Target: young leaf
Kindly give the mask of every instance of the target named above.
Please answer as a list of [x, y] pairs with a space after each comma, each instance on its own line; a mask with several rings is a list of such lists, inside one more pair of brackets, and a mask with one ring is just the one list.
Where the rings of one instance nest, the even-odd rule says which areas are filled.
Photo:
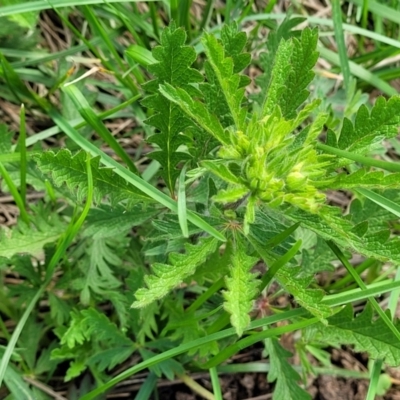
[[257, 288], [259, 281], [255, 279], [255, 274], [250, 272], [251, 268], [254, 266], [258, 259], [247, 255], [245, 245], [240, 237], [238, 235], [234, 243], [234, 251], [231, 257], [231, 261], [230, 276], [226, 278], [227, 291], [223, 292], [225, 300], [224, 307], [231, 315], [231, 323], [240, 337], [244, 330], [250, 323], [250, 318], [249, 314], [252, 308], [254, 299], [258, 292]]
[[154, 301], [162, 298], [185, 279], [194, 273], [197, 267], [201, 265], [217, 248], [218, 241], [214, 238], [206, 238], [196, 245], [186, 244], [186, 254], [172, 253], [168, 256], [171, 265], [158, 263], [152, 264], [153, 275], [149, 275], [144, 278], [148, 288], [139, 288], [135, 294], [137, 300], [132, 305], [132, 307], [139, 308], [146, 306]]
[[240, 70], [244, 68], [250, 60], [245, 54], [240, 54], [244, 46], [245, 40], [245, 35], [239, 34], [229, 40], [226, 30], [224, 33], [225, 40], [230, 46], [230, 53], [236, 54], [236, 66], [234, 63], [234, 58], [226, 56], [223, 44], [217, 40], [215, 36], [210, 34], [205, 34], [202, 41], [205, 48], [205, 53], [215, 75], [224, 96], [237, 130], [245, 130], [244, 124], [247, 110], [241, 106], [244, 98], [244, 88], [242, 88], [241, 79], [240, 75], [235, 71], [235, 67]]
[[313, 68], [318, 58], [318, 54], [316, 48], [318, 37], [317, 29], [312, 30], [307, 28], [303, 30], [300, 39], [294, 38], [288, 41], [281, 40], [279, 47], [276, 54], [270, 85], [268, 89], [266, 100], [263, 107], [262, 115], [266, 116], [271, 114], [277, 105], [281, 108], [282, 116], [287, 120], [292, 119], [297, 115], [297, 110], [304, 102], [308, 97], [309, 93], [306, 88], [311, 82], [314, 76]]
[[[175, 168], [179, 162], [188, 158], [188, 154], [176, 151], [180, 146], [188, 142], [188, 137], [181, 134], [192, 124], [179, 107], [156, 92], [143, 100], [142, 104], [147, 107], [153, 109], [156, 113], [145, 121], [159, 131], [149, 138], [150, 142], [159, 146], [160, 150], [151, 153], [150, 157], [157, 160], [162, 166], [161, 174], [171, 194], [175, 193], [175, 182], [180, 172]], [[203, 81], [202, 75], [196, 70], [190, 67], [197, 57], [193, 47], [185, 46], [186, 34], [182, 28], [177, 28], [173, 22], [169, 27], [164, 30], [161, 36], [161, 45], [153, 49], [153, 57], [158, 61], [148, 66], [149, 71], [155, 75], [156, 79], [147, 83], [144, 88], [151, 91], [157, 90], [160, 84], [169, 84], [183, 88], [192, 96], [196, 91], [191, 84]]]
[[270, 83], [274, 61], [279, 45], [282, 39], [287, 40], [295, 33], [291, 30], [304, 21], [304, 18], [293, 18], [287, 17], [279, 26], [277, 30], [272, 30], [268, 35], [266, 46], [267, 51], [261, 53], [259, 60], [263, 73], [256, 78], [256, 82], [261, 90], [259, 94], [253, 96], [261, 107], [265, 102], [265, 100]]

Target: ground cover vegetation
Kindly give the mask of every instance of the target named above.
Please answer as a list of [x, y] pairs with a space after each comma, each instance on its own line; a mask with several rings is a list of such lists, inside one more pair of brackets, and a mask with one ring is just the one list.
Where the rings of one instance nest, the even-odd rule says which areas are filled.
[[[211, 1], [12, 1], [0, 6], [0, 170], [1, 182], [0, 279], [0, 397], [6, 399], [99, 399], [120, 396], [139, 399], [178, 398], [178, 394], [160, 385], [178, 378], [185, 388], [180, 398], [243, 399], [262, 394], [278, 399], [334, 398], [312, 386], [313, 379], [327, 374], [355, 380], [366, 379], [365, 398], [391, 397], [400, 360], [400, 337], [397, 306], [400, 292], [400, 248], [399, 229], [400, 173], [399, 154], [400, 98], [397, 94], [400, 13], [396, 3], [354, 0], [347, 2]], [[263, 373], [264, 387], [231, 390], [226, 375]], [[363, 360], [363, 370], [334, 364], [333, 353], [350, 350]], [[250, 348], [257, 354], [246, 362], [236, 362]]]

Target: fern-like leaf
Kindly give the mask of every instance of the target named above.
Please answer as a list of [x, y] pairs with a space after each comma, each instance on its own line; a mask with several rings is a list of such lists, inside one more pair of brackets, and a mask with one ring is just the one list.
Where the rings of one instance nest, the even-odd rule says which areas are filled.
[[245, 245], [238, 236], [234, 244], [234, 251], [231, 257], [231, 261], [230, 276], [226, 278], [226, 285], [228, 290], [224, 292], [224, 296], [225, 300], [224, 307], [231, 315], [231, 325], [235, 328], [238, 335], [241, 336], [244, 330], [250, 322], [249, 312], [251, 311], [253, 305], [253, 301], [258, 292], [257, 288], [259, 281], [255, 279], [255, 274], [250, 272], [251, 268], [254, 266], [258, 259], [247, 255]]
[[96, 239], [88, 243], [84, 241], [85, 251], [85, 256], [80, 260], [79, 265], [85, 277], [80, 277], [71, 283], [74, 288], [81, 291], [81, 302], [85, 305], [90, 304], [91, 290], [95, 293], [100, 294], [110, 290], [114, 290], [122, 284], [114, 275], [113, 268], [121, 266], [122, 262], [113, 249], [115, 244], [109, 239]]
[[[156, 159], [162, 166], [161, 174], [170, 192], [174, 194], [175, 184], [179, 171], [175, 168], [179, 162], [188, 158], [188, 154], [177, 151], [178, 147], [188, 142], [189, 138], [181, 134], [188, 127], [192, 124], [182, 112], [180, 108], [156, 92], [143, 100], [142, 105], [155, 110], [155, 114], [145, 121], [159, 131], [148, 139], [149, 141], [159, 146], [160, 150], [151, 153], [150, 157]], [[196, 70], [190, 67], [197, 57], [193, 47], [185, 46], [186, 34], [182, 28], [177, 28], [173, 22], [169, 27], [164, 30], [161, 36], [161, 45], [154, 48], [153, 55], [157, 62], [148, 66], [150, 71], [157, 78], [147, 83], [144, 88], [151, 92], [157, 91], [160, 84], [171, 84], [175, 86], [185, 88], [192, 96], [197, 92], [191, 84], [203, 81], [202, 75]]]
[[268, 381], [272, 382], [276, 381], [276, 384], [273, 396], [273, 400], [279, 400], [283, 399], [288, 400], [310, 400], [311, 396], [299, 386], [297, 382], [300, 380], [300, 376], [287, 361], [287, 358], [292, 356], [292, 354], [283, 348], [275, 338], [265, 340], [265, 346], [266, 350], [269, 355], [271, 368], [268, 375]]
[[144, 278], [148, 288], [139, 288], [135, 294], [137, 300], [133, 303], [132, 307], [139, 308], [146, 306], [154, 301], [162, 298], [167, 295], [170, 291], [181, 283], [185, 279], [194, 273], [197, 267], [204, 263], [208, 256], [215, 252], [217, 248], [218, 242], [215, 238], [206, 238], [196, 245], [186, 244], [186, 254], [172, 253], [169, 256], [170, 265], [166, 264], [156, 263], [152, 265], [153, 275], [149, 275]]
[[[69, 380], [81, 374], [88, 366], [92, 367], [96, 366], [101, 371], [107, 368], [111, 369], [128, 358], [134, 352], [135, 347], [132, 341], [126, 336], [122, 332], [114, 323], [109, 320], [105, 314], [98, 312], [95, 308], [79, 311], [71, 311], [71, 321], [69, 327], [58, 332], [61, 337], [61, 347], [52, 351], [52, 359], [63, 360], [73, 359], [66, 374], [65, 380]], [[91, 342], [89, 346], [85, 345], [87, 342]]]
[[[86, 153], [82, 151], [73, 156], [69, 150], [64, 149], [56, 153], [50, 151], [42, 153], [35, 158], [39, 168], [43, 173], [51, 175], [55, 185], [59, 186], [65, 183], [70, 191], [75, 194], [78, 201], [82, 201], [86, 197], [88, 186], [86, 164]], [[122, 200], [127, 200], [131, 202], [136, 202], [139, 200], [150, 200], [147, 196], [116, 174], [109, 168], [100, 167], [99, 162], [99, 156], [90, 160], [93, 177], [94, 191], [94, 200], [99, 203], [104, 196], [110, 196], [111, 203], [115, 204]]]
[[362, 313], [353, 318], [352, 306], [348, 305], [338, 313], [328, 319], [328, 326], [319, 324], [309, 330], [314, 338], [326, 343], [344, 345], [354, 345], [355, 351], [364, 352], [368, 352], [372, 359], [384, 358], [386, 363], [391, 366], [396, 366], [400, 364], [400, 343], [393, 333], [381, 318], [374, 320], [371, 306], [368, 304]]

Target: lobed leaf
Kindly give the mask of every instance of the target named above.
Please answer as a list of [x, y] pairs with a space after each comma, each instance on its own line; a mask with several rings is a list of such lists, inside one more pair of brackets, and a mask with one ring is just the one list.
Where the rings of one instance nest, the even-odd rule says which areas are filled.
[[188, 159], [188, 154], [178, 151], [179, 147], [189, 141], [189, 137], [182, 134], [192, 123], [175, 103], [167, 100], [158, 92], [159, 86], [167, 84], [186, 89], [192, 95], [197, 92], [191, 84], [201, 82], [203, 78], [200, 72], [190, 67], [197, 57], [193, 48], [185, 45], [186, 33], [182, 28], [177, 28], [174, 22], [169, 27], [163, 30], [161, 37], [161, 45], [153, 48], [153, 58], [158, 61], [148, 66], [149, 71], [155, 75], [155, 79], [145, 84], [144, 88], [149, 92], [156, 92], [143, 99], [142, 104], [147, 107], [154, 110], [155, 114], [145, 121], [159, 130], [149, 138], [150, 142], [156, 144], [160, 149], [150, 154], [151, 158], [156, 159], [162, 166], [161, 175], [172, 195], [175, 190], [175, 183], [179, 173], [175, 166], [180, 162]]
[[400, 343], [393, 333], [388, 327], [384, 321], [380, 318], [374, 320], [371, 306], [368, 304], [359, 316], [354, 317], [351, 305], [346, 306], [343, 310], [328, 319], [328, 326], [319, 324], [312, 328], [311, 332], [315, 339], [322, 340], [329, 343], [341, 345], [354, 345], [355, 351], [362, 352], [368, 352], [372, 359], [380, 359], [384, 358], [387, 365], [392, 366], [400, 365]]
[[313, 68], [318, 58], [316, 47], [318, 39], [318, 34], [316, 29], [312, 30], [307, 28], [303, 30], [299, 39], [295, 38], [286, 41], [282, 39], [277, 50], [273, 68], [271, 74], [271, 78], [265, 102], [263, 106], [262, 115], [266, 116], [271, 114], [276, 106], [280, 107], [283, 117], [288, 120], [296, 117], [298, 108], [305, 102], [309, 95], [307, 87], [311, 82], [314, 76]]
[[392, 188], [400, 188], [400, 173], [396, 173], [386, 174], [382, 171], [369, 171], [365, 169], [360, 169], [355, 172], [350, 174], [342, 173], [336, 176], [334, 180], [328, 182], [327, 188], [334, 190], [340, 190], [361, 188], [376, 189], [380, 189], [380, 190]]
[[324, 291], [320, 289], [316, 289], [308, 288], [309, 286], [314, 280], [313, 276], [303, 277], [298, 276], [302, 268], [284, 267], [285, 268], [280, 268], [276, 275], [276, 278], [279, 283], [285, 290], [287, 292], [294, 296], [295, 300], [303, 307], [316, 317], [323, 321], [332, 314], [332, 309], [328, 306], [322, 303], [322, 300], [324, 296]]
[[333, 147], [359, 154], [364, 154], [368, 152], [385, 138], [389, 139], [395, 137], [398, 133], [398, 127], [400, 124], [400, 96], [394, 96], [387, 100], [383, 97], [378, 97], [373, 108], [369, 111], [366, 105], [361, 105], [355, 117], [354, 124], [348, 118], [344, 118], [342, 128], [340, 133], [337, 138], [332, 131], [328, 131], [327, 144]]
[[236, 237], [233, 247], [234, 250], [231, 257], [231, 264], [229, 277], [226, 278], [227, 291], [223, 293], [225, 300], [224, 307], [231, 315], [231, 323], [240, 337], [250, 322], [250, 318], [249, 314], [253, 306], [253, 301], [258, 292], [257, 288], [259, 281], [255, 279], [255, 274], [250, 272], [251, 268], [254, 266], [258, 259], [247, 255], [245, 245], [240, 237]]
[[166, 264], [156, 263], [152, 265], [153, 274], [145, 277], [145, 282], [148, 288], [141, 288], [136, 291], [135, 295], [137, 300], [131, 306], [135, 308], [141, 308], [165, 296], [175, 287], [182, 283], [182, 281], [194, 273], [197, 267], [201, 265], [210, 255], [216, 251], [218, 243], [216, 239], [211, 237], [202, 240], [196, 245], [186, 244], [186, 254], [172, 253], [169, 256], [170, 265]]
[[[205, 34], [202, 41], [204, 46], [207, 59], [211, 66], [222, 92], [237, 130], [245, 130], [244, 124], [247, 112], [242, 106], [245, 91], [241, 84], [241, 78], [239, 74], [234, 72], [234, 58], [226, 56], [223, 44], [214, 36], [210, 34]], [[244, 36], [234, 37], [230, 42], [231, 46], [236, 53], [236, 60], [240, 57], [245, 57], [247, 61], [237, 64], [239, 68], [251, 60], [245, 55], [239, 55], [244, 46], [240, 38]], [[225, 32], [225, 39], [228, 35]]]

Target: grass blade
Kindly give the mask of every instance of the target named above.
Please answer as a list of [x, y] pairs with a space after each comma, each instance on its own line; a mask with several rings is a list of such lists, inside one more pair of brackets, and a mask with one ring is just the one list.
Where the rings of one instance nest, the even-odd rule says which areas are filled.
[[355, 191], [361, 194], [388, 211], [400, 218], [400, 205], [394, 202], [379, 194], [368, 189], [359, 188]]
[[[381, 17], [398, 24], [400, 20], [400, 13], [397, 9], [392, 8], [373, 0], [368, 0], [366, 8], [375, 16]], [[366, 0], [350, 0], [350, 2], [359, 6], [364, 6]]]
[[[349, 62], [350, 70], [353, 75], [360, 79], [365, 81], [380, 90], [384, 93], [390, 96], [398, 94], [397, 90], [385, 81], [381, 79], [361, 66], [353, 62]], [[319, 45], [317, 49], [319, 51], [321, 56], [327, 60], [335, 65], [340, 66], [339, 56], [335, 53]]]
[[372, 296], [380, 296], [385, 293], [400, 289], [400, 281], [395, 281], [388, 280], [376, 283], [368, 285], [366, 290], [358, 288], [347, 290], [343, 292], [332, 295], [325, 296], [321, 302], [332, 307], [348, 304], [354, 302], [362, 301], [367, 299]]
[[[85, 5], [89, 5], [104, 4], [104, 0], [41, 0], [37, 1], [33, 1], [29, 2], [25, 1], [21, 3], [13, 5], [8, 6], [0, 7], [0, 17], [9, 16], [15, 14], [25, 13], [33, 11], [41, 11], [56, 8], [71, 7]], [[107, 0], [108, 3], [133, 3], [143, 1], [141, 0]], [[152, 2], [157, 0], [147, 0]]]
[[22, 203], [25, 207], [26, 203], [26, 185], [27, 163], [26, 137], [26, 129], [25, 108], [23, 103], [20, 110], [20, 133], [18, 143], [20, 154], [20, 194]]
[[[137, 95], [123, 102], [117, 106], [95, 115], [101, 120], [109, 118], [112, 116], [116, 118], [118, 116], [118, 112], [122, 110], [138, 100], [142, 95]], [[26, 141], [26, 146], [30, 146], [40, 141], [48, 138], [57, 134], [61, 132], [61, 130], [58, 126], [54, 126], [34, 135], [30, 136]], [[71, 121], [68, 123], [72, 124], [74, 129], [79, 129], [87, 125], [87, 121], [80, 119], [78, 120]]]
[[178, 212], [178, 218], [182, 233], [185, 238], [189, 238], [189, 234], [187, 220], [186, 196], [185, 178], [187, 165], [185, 164], [181, 171], [179, 178], [178, 187], [178, 198], [177, 202]]
[[25, 205], [18, 190], [7, 171], [1, 162], [0, 163], [0, 174], [3, 178], [8, 187], [13, 198], [19, 209], [21, 219], [27, 224], [29, 224], [29, 216], [26, 210]]
[[280, 335], [302, 329], [308, 326], [310, 326], [319, 322], [319, 318], [310, 318], [289, 325], [283, 326], [276, 328], [267, 329], [261, 332], [250, 335], [246, 337], [227, 347], [221, 351], [209, 361], [203, 365], [203, 368], [210, 368], [215, 367], [228, 359], [242, 350], [256, 343], [268, 338], [275, 337], [279, 337]]
[[209, 369], [212, 385], [213, 391], [215, 399], [216, 400], [223, 400], [221, 389], [221, 386], [219, 381], [217, 369], [214, 367]]
[[[336, 245], [336, 244], [330, 241], [327, 241], [327, 244], [342, 263], [350, 274], [351, 274], [354, 280], [362, 290], [366, 290], [367, 288], [363, 281], [354, 269], [354, 267], [349, 263], [347, 259], [341, 251]], [[400, 333], [394, 325], [388, 316], [382, 309], [375, 298], [369, 295], [368, 299], [372, 306], [388, 327], [400, 342]]]
[[381, 359], [376, 359], [378, 360], [374, 360], [370, 375], [370, 382], [367, 393], [366, 400], [372, 400], [376, 399], [377, 392], [378, 386], [379, 378], [381, 374], [383, 364], [383, 360]]
[[336, 41], [338, 49], [339, 57], [344, 81], [344, 85], [347, 91], [349, 91], [350, 85], [350, 72], [349, 61], [347, 53], [347, 49], [345, 43], [344, 34], [342, 24], [342, 13], [340, 5], [340, 0], [333, 0], [332, 4], [332, 8], [334, 28]]
[[321, 143], [317, 143], [316, 147], [319, 149], [324, 151], [330, 154], [332, 154], [355, 161], [367, 166], [380, 168], [392, 172], [400, 172], [400, 164], [395, 162], [390, 162], [379, 160], [372, 158], [363, 156], [350, 152], [329, 146]]
[[80, 114], [84, 119], [95, 131], [126, 164], [133, 173], [137, 173], [139, 172], [129, 156], [110, 132], [98, 116], [90, 106], [86, 99], [74, 84], [63, 87], [63, 92], [67, 94]]

